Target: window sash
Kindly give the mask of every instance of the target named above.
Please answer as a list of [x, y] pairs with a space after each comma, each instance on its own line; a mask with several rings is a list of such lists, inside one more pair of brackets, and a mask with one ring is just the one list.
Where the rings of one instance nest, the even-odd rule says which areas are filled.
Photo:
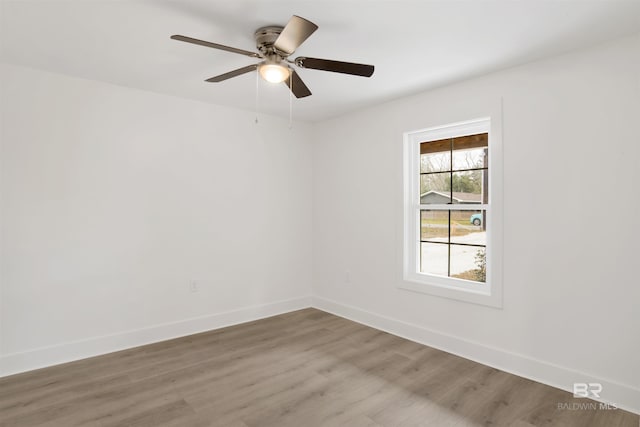
[[[450, 287], [479, 292], [485, 294], [490, 292], [490, 286], [489, 277], [491, 277], [490, 250], [491, 245], [490, 242], [491, 223], [487, 220], [487, 237], [486, 244], [482, 245], [468, 245], [452, 242], [433, 242], [422, 239], [421, 210], [454, 211], [467, 210], [472, 211], [481, 210], [485, 210], [487, 219], [491, 217], [490, 209], [490, 205], [486, 204], [468, 205], [451, 204], [437, 205], [428, 205], [420, 204], [415, 206], [413, 226], [410, 230], [414, 238], [412, 243], [415, 261], [412, 270], [414, 275], [426, 277], [435, 281], [441, 286], [449, 286], [446, 281], [451, 280]], [[421, 272], [421, 243], [437, 243], [447, 245], [455, 245], [481, 247], [485, 248], [486, 260], [487, 278], [486, 282], [478, 282], [447, 276], [442, 276]]]

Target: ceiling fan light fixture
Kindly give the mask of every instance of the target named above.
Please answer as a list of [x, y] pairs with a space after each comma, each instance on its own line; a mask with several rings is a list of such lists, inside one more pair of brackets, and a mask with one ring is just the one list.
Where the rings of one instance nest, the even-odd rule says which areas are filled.
[[277, 63], [267, 63], [260, 64], [258, 70], [262, 78], [267, 81], [273, 83], [280, 83], [284, 81], [289, 78], [290, 74], [290, 70], [287, 66]]

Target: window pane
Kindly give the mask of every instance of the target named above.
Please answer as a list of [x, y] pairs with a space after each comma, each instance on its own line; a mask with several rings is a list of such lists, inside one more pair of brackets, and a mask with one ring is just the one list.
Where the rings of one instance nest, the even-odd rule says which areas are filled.
[[477, 168], [488, 167], [488, 158], [486, 155], [488, 148], [488, 133], [469, 135], [453, 138], [452, 144], [453, 156], [452, 161], [454, 170]]
[[438, 242], [448, 242], [449, 212], [445, 211], [421, 210], [421, 240], [428, 240]]
[[423, 154], [420, 156], [421, 164], [421, 173], [430, 172], [438, 172], [449, 171], [451, 167], [451, 153], [449, 150], [444, 152], [440, 152], [428, 154]]
[[455, 204], [478, 204], [483, 203], [483, 171], [479, 170], [474, 171], [458, 172], [453, 172], [451, 178], [451, 182], [448, 187], [452, 186], [453, 190], [453, 198], [452, 202]]
[[471, 211], [451, 211], [451, 243], [467, 244], [486, 245], [486, 211], [482, 210], [475, 210]]
[[451, 244], [451, 277], [469, 280], [479, 282], [486, 282], [486, 249], [483, 247], [464, 246]]
[[474, 148], [476, 149], [456, 150], [454, 148], [453, 155], [453, 170], [480, 168], [488, 167], [485, 161], [489, 158], [485, 156], [486, 148]]
[[451, 202], [450, 193], [450, 185], [451, 175], [448, 171], [444, 173], [438, 173], [423, 175], [421, 175], [420, 204], [446, 204]]
[[428, 243], [421, 243], [421, 252], [420, 256], [421, 262], [420, 270], [422, 273], [443, 276], [448, 276], [448, 244]]

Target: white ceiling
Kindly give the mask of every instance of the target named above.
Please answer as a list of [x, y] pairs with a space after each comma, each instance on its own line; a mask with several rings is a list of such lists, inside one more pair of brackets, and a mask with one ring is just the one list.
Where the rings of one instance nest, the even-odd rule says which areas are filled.
[[[171, 40], [170, 35], [181, 34], [248, 50], [254, 50], [253, 33], [258, 27], [286, 23], [293, 13], [317, 23], [319, 28], [293, 55], [367, 63], [377, 66], [374, 75], [370, 79], [314, 70], [298, 70], [314, 95], [293, 102], [294, 120], [319, 121], [349, 111], [489, 72], [640, 31], [640, 1], [563, 1], [559, 0], [445, 1], [388, 0], [384, 1], [206, 0], [155, 1], [125, 0], [0, 0], [0, 61], [228, 106], [253, 110], [256, 104], [256, 76], [251, 73], [220, 83], [205, 83], [204, 79], [256, 62], [252, 58]], [[285, 84], [271, 85], [261, 81], [259, 111], [284, 116], [289, 115], [289, 94]]]

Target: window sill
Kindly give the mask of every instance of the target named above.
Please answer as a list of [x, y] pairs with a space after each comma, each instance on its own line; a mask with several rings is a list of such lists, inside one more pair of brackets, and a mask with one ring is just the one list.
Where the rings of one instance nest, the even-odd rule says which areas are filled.
[[405, 275], [404, 280], [398, 287], [398, 288], [424, 294], [437, 296], [464, 302], [487, 306], [497, 308], [502, 308], [502, 296], [496, 292], [492, 292], [492, 288], [490, 282], [485, 284], [477, 284], [467, 281], [441, 277], [431, 276], [423, 274], [414, 273]]

